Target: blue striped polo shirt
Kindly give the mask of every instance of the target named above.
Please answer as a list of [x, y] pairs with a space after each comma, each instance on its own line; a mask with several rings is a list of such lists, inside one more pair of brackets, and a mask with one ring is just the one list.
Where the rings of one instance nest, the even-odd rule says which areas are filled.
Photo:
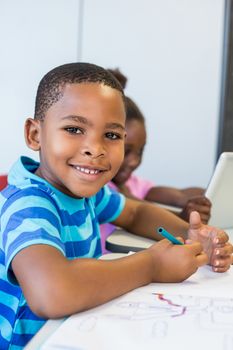
[[15, 279], [11, 266], [12, 259], [21, 250], [31, 245], [38, 244], [46, 244], [56, 248], [69, 259], [91, 257], [96, 258], [101, 255], [101, 249], [99, 224], [112, 221], [118, 217], [123, 209], [125, 200], [123, 196], [105, 186], [93, 197], [78, 199], [69, 196], [52, 187], [48, 182], [34, 174], [39, 164], [28, 157], [21, 157], [11, 170], [8, 179], [9, 185], [0, 194], [0, 325], [0, 349], [22, 349], [42, 326], [45, 320], [38, 317], [30, 310], [20, 287]]

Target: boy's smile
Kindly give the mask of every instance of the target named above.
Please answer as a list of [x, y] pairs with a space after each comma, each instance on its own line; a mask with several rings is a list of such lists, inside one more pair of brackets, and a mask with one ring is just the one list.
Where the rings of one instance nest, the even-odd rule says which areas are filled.
[[37, 125], [38, 150], [40, 151], [40, 165], [37, 170], [36, 174], [50, 182], [52, 185], [68, 195], [76, 197], [89, 197], [96, 194], [102, 186], [112, 179], [117, 172], [123, 160], [124, 154], [125, 122], [125, 109], [123, 99], [121, 93], [117, 90], [99, 83], [81, 83], [77, 84], [67, 84], [64, 89], [62, 97], [49, 108], [43, 121], [33, 120]]

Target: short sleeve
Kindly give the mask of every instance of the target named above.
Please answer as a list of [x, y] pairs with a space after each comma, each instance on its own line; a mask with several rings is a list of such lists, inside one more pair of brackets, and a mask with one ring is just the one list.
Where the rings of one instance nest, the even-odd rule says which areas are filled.
[[154, 183], [151, 181], [143, 179], [135, 175], [131, 175], [131, 177], [127, 180], [126, 185], [130, 191], [136, 198], [140, 199], [144, 199], [150, 190], [151, 188], [155, 187]]
[[58, 211], [52, 199], [45, 193], [36, 189], [24, 189], [10, 197], [5, 203], [2, 209], [1, 218], [1, 249], [3, 250], [5, 258], [5, 265], [8, 272], [8, 277], [11, 281], [12, 279], [10, 265], [12, 260], [19, 251], [29, 246], [37, 244], [44, 244], [52, 246], [58, 249], [65, 256], [65, 248], [60, 238], [61, 225]]
[[101, 224], [114, 221], [121, 213], [125, 205], [125, 196], [112, 189], [107, 185], [106, 185], [96, 194], [95, 199], [96, 213], [98, 221]]

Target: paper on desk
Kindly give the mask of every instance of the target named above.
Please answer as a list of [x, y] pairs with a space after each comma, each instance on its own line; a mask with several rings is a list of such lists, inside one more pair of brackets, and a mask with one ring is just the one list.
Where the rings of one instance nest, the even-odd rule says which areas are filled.
[[[198, 269], [197, 272], [184, 282], [172, 284], [173, 283], [158, 283], [154, 284], [156, 288], [164, 292], [172, 293], [171, 292], [187, 294], [201, 296], [224, 297], [233, 297], [233, 267], [228, 271], [224, 273], [219, 273], [213, 272], [211, 266], [205, 266]], [[150, 291], [151, 285], [143, 287], [144, 289], [148, 288]]]
[[73, 316], [67, 319], [42, 347], [43, 350], [62, 349], [90, 350], [94, 349], [109, 350], [129, 349], [140, 350], [150, 350], [154, 349], [167, 350], [174, 346], [182, 350], [194, 350], [207, 347], [213, 350], [233, 350], [233, 298], [228, 296], [233, 294], [233, 271], [222, 274], [216, 274], [206, 267], [199, 269], [198, 273], [182, 284], [153, 284], [133, 291], [108, 303], [93, 309]]

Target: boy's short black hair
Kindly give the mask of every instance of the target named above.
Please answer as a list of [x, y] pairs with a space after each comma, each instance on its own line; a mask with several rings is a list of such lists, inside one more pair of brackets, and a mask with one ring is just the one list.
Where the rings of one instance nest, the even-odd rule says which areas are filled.
[[124, 93], [121, 85], [115, 77], [110, 72], [103, 68], [94, 64], [77, 62], [62, 65], [55, 68], [48, 72], [42, 79], [39, 84], [36, 97], [34, 118], [36, 119], [43, 120], [48, 109], [62, 97], [65, 85], [67, 84], [88, 83], [98, 83], [106, 85], [121, 92], [121, 93], [124, 98]]

